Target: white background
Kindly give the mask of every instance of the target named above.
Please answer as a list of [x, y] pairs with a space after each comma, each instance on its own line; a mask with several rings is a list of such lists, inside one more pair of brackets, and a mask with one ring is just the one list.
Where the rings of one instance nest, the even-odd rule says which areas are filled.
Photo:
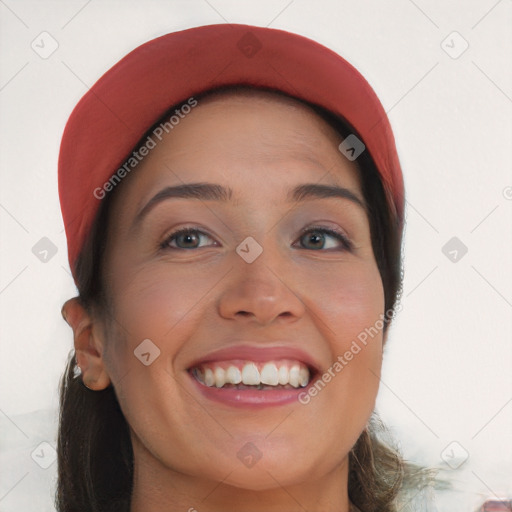
[[[71, 330], [60, 317], [61, 305], [76, 292], [69, 270], [57, 189], [57, 158], [63, 127], [74, 105], [101, 75], [132, 48], [157, 36], [198, 25], [229, 22], [281, 28], [310, 37], [341, 54], [367, 77], [390, 116], [405, 177], [407, 204], [403, 309], [390, 333], [378, 402], [379, 412], [400, 443], [406, 458], [440, 468], [454, 489], [435, 494], [434, 511], [474, 510], [488, 497], [512, 498], [512, 120], [512, 0], [459, 1], [395, 0], [384, 2], [329, 0], [236, 1], [232, 0], [152, 1], [1, 1], [0, 6], [1, 67], [0, 72], [0, 225], [2, 237], [0, 252], [0, 309], [1, 313], [0, 392], [0, 512], [51, 511], [57, 462], [43, 470], [30, 456], [34, 449], [50, 465], [52, 447], [56, 447], [57, 386], [72, 344]], [[50, 33], [60, 46], [48, 59], [41, 58], [30, 46], [44, 30]], [[31, 251], [40, 238], [47, 237], [57, 246], [57, 254], [44, 264]], [[454, 235], [468, 247], [468, 253], [454, 263], [441, 250]], [[467, 452], [470, 457], [457, 469], [451, 469], [440, 454], [454, 440], [447, 454], [452, 463]], [[450, 45], [453, 55], [464, 42], [451, 34], [456, 30], [470, 46], [457, 58], [452, 58], [442, 46]]]

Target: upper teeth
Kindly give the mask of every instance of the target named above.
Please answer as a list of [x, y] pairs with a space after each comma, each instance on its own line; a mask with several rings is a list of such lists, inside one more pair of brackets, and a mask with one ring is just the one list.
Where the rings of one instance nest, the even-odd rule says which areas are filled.
[[222, 387], [226, 384], [260, 385], [260, 384], [273, 386], [290, 384], [294, 388], [307, 386], [310, 377], [309, 370], [305, 365], [299, 362], [293, 361], [269, 362], [263, 364], [247, 361], [241, 364], [231, 363], [208, 363], [194, 369], [194, 374], [201, 382], [210, 387]]

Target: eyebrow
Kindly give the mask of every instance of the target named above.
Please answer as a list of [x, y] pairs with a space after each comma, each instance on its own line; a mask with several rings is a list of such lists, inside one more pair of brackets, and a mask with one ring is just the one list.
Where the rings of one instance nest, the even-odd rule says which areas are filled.
[[[225, 187], [221, 185], [201, 182], [166, 187], [160, 191], [149, 200], [136, 216], [132, 225], [132, 229], [143, 220], [144, 217], [158, 204], [164, 201], [176, 198], [182, 198], [204, 200], [209, 200], [221, 202], [233, 202], [233, 190], [229, 187]], [[327, 185], [311, 183], [305, 183], [295, 187], [288, 192], [286, 201], [289, 203], [298, 203], [304, 201], [313, 199], [334, 198], [346, 199], [359, 206], [367, 213], [367, 207], [365, 202], [349, 189], [333, 185]]]

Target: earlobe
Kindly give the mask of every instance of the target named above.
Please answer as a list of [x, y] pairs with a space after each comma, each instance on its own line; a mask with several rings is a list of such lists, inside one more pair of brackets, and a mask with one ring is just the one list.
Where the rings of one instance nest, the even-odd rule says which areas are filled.
[[75, 351], [77, 364], [80, 368], [84, 385], [91, 390], [102, 390], [109, 386], [111, 382], [105, 367], [104, 361], [102, 356], [103, 348], [103, 342], [97, 333], [100, 329], [93, 329], [95, 321], [89, 312], [80, 302], [77, 296], [65, 302], [61, 312], [63, 317], [73, 330]]

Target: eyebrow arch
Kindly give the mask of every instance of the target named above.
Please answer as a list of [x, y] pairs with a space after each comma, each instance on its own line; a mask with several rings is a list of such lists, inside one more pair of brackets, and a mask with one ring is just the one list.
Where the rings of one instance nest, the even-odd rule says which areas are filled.
[[[233, 190], [229, 187], [224, 187], [221, 185], [201, 182], [203, 183], [192, 183], [166, 187], [153, 196], [139, 212], [136, 216], [132, 225], [132, 229], [158, 204], [166, 200], [174, 198], [184, 198], [228, 202], [233, 200]], [[346, 199], [361, 207], [366, 213], [367, 209], [365, 202], [349, 189], [333, 185], [327, 185], [311, 183], [305, 183], [297, 186], [289, 191], [287, 197], [287, 203], [298, 203], [309, 199], [330, 198], [339, 198]]]

